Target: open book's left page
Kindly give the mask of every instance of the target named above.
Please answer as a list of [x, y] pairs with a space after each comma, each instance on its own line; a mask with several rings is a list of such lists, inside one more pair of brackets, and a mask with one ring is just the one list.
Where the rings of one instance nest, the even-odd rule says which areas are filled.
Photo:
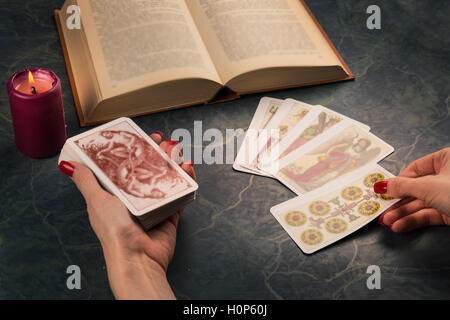
[[112, 1], [108, 0], [76, 0], [81, 10], [82, 22], [99, 85], [102, 98], [106, 99], [156, 84], [173, 80], [196, 78], [206, 79], [221, 83], [221, 80], [208, 53], [184, 1], [180, 0], [161, 0], [157, 1], [147, 0]]

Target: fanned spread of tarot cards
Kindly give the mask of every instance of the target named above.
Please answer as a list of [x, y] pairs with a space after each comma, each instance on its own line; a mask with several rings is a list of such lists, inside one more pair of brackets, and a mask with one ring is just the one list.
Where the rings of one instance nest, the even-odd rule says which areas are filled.
[[273, 215], [304, 253], [310, 254], [327, 246], [354, 232], [377, 217], [399, 200], [374, 193], [373, 188], [374, 183], [394, 176], [377, 163], [393, 152], [394, 148], [370, 132], [370, 127], [346, 116], [319, 105], [312, 105], [292, 99], [282, 100], [264, 97], [260, 102], [232, 167], [236, 170], [277, 179], [299, 196], [270, 208]]

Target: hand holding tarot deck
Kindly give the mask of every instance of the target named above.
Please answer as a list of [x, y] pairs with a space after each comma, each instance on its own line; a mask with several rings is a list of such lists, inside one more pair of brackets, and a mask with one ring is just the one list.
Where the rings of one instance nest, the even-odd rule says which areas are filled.
[[368, 126], [322, 106], [315, 106], [291, 99], [281, 100], [266, 97], [262, 98], [247, 132], [233, 166], [235, 170], [276, 178], [299, 196], [271, 208], [271, 212], [304, 253], [312, 253], [350, 234], [370, 222], [399, 200], [373, 193], [373, 183], [394, 176], [376, 164], [394, 151], [393, 147], [372, 134]]
[[195, 198], [198, 187], [197, 183], [174, 161], [144, 132], [131, 120], [127, 118], [120, 118], [79, 135], [68, 139], [62, 150], [59, 161], [75, 161], [88, 167], [107, 190], [119, 198], [133, 215], [137, 218], [145, 230], [150, 229], [166, 219], [173, 213], [184, 207]]

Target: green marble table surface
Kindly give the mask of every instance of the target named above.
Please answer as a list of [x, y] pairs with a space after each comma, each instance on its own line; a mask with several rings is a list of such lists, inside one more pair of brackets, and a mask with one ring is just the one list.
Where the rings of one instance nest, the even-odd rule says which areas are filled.
[[[168, 278], [177, 297], [182, 299], [351, 299], [450, 298], [450, 228], [432, 227], [404, 234], [393, 234], [374, 222], [335, 244], [313, 255], [304, 255], [268, 211], [270, 207], [293, 197], [293, 193], [275, 180], [235, 172], [230, 165], [202, 165], [195, 166], [200, 187], [197, 200], [186, 209], [179, 226], [176, 252], [168, 272]], [[283, 99], [288, 97], [314, 104], [321, 104], [370, 125], [372, 132], [395, 147], [395, 152], [382, 162], [382, 166], [396, 174], [412, 161], [449, 145], [450, 135], [449, 106], [450, 55], [449, 30], [450, 7], [448, 1], [381, 0], [376, 2], [382, 12], [382, 30], [366, 29], [366, 9], [371, 3], [363, 1], [308, 0], [308, 4], [355, 75], [357, 80], [332, 84], [250, 95], [231, 102], [189, 108], [136, 118], [136, 123], [149, 133], [160, 129], [168, 137], [175, 128], [186, 128], [192, 132], [195, 119], [202, 121], [204, 129], [247, 128], [260, 98], [265, 95]], [[53, 10], [62, 6], [63, 0], [0, 0], [0, 198], [0, 299], [113, 299], [108, 283], [101, 247], [89, 224], [84, 201], [72, 182], [57, 169], [57, 157], [42, 160], [31, 159], [19, 153], [16, 149], [6, 85], [9, 77], [16, 71], [29, 67], [45, 67], [54, 70], [61, 77], [68, 136], [72, 136], [87, 130], [79, 126], [66, 69], [53, 16]], [[382, 290], [368, 290], [366, 286], [366, 269], [371, 264], [379, 265], [382, 273]], [[82, 273], [82, 290], [68, 290], [66, 286], [66, 268], [73, 264], [80, 266]]]

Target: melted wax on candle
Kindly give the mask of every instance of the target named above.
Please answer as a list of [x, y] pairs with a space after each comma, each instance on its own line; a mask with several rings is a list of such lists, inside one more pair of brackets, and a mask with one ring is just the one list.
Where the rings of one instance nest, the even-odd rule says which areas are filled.
[[16, 85], [15, 89], [20, 92], [25, 94], [29, 94], [30, 95], [43, 93], [49, 91], [53, 86], [53, 80], [49, 78], [45, 77], [41, 77], [37, 76], [33, 77], [33, 75], [30, 70], [29, 73], [28, 79], [24, 79]]

